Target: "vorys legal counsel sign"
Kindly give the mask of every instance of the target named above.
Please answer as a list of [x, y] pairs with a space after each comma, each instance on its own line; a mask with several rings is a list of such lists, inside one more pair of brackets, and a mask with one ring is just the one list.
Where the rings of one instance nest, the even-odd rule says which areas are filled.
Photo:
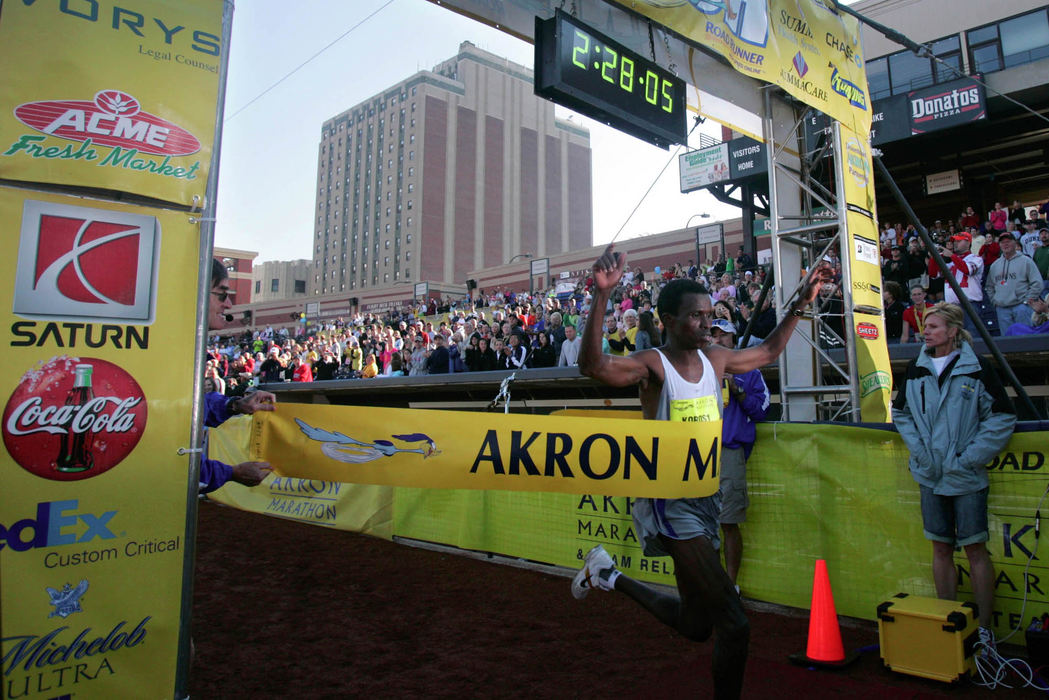
[[152, 0], [61, 2], [4, 2], [0, 18], [0, 65], [19, 68], [6, 72], [0, 90], [0, 177], [14, 180], [117, 190], [184, 204], [205, 192], [214, 127], [221, 46], [222, 2], [183, 2]]

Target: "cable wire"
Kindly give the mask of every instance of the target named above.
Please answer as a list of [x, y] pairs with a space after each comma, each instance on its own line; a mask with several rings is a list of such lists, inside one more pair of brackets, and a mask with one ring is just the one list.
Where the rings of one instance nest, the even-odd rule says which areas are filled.
[[919, 58], [929, 58], [948, 69], [957, 76], [971, 79], [985, 88], [985, 90], [1009, 101], [1039, 119], [1049, 123], [1049, 117], [1040, 113], [1023, 103], [990, 87], [982, 79], [963, 73], [960, 68], [956, 68], [935, 55], [930, 46], [916, 42], [900, 32], [870, 19], [844, 4], [839, 0], [834, 0], [835, 8], [852, 16], [882, 34], [891, 41], [899, 44], [910, 50]]
[[351, 33], [394, 2], [394, 0], [388, 0], [384, 4], [318, 51], [253, 98], [230, 115], [224, 119], [224, 123], [228, 122], [264, 96], [279, 85]]
[[1038, 540], [1041, 508], [1049, 494], [1048, 485], [1036, 507], [1036, 516], [1035, 545], [1030, 551], [1023, 575], [1024, 597], [1017, 625], [1007, 636], [989, 645], [978, 641], [974, 648], [975, 673], [972, 679], [974, 684], [991, 689], [1015, 687], [1006, 682], [1010, 671], [1014, 672], [1022, 682], [1021, 687], [1031, 687], [1045, 692], [1049, 689], [1038, 682], [1042, 680], [1026, 661], [1021, 659], [1005, 657], [998, 653], [996, 645], [1007, 641], [1020, 631], [1022, 627], [1030, 588], [1028, 581], [1029, 570], [1035, 556]]
[[656, 176], [634, 208], [626, 218], [620, 228], [609, 242], [609, 246], [616, 241], [631, 219], [643, 203], [665, 171], [677, 157], [682, 147], [687, 144], [687, 139], [703, 121], [697, 117], [692, 128], [686, 136], [685, 144], [679, 144], [666, 163]]

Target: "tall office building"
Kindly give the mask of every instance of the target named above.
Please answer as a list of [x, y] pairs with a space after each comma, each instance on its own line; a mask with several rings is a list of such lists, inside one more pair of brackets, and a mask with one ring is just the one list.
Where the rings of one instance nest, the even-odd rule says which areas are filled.
[[552, 103], [534, 96], [532, 71], [464, 42], [456, 56], [427, 71], [423, 71], [326, 121], [322, 127], [318, 161], [317, 198], [311, 293], [315, 295], [339, 294], [407, 282], [465, 283], [468, 271], [504, 264], [517, 255], [542, 257], [592, 245], [591, 160], [588, 131], [573, 122], [555, 117]]

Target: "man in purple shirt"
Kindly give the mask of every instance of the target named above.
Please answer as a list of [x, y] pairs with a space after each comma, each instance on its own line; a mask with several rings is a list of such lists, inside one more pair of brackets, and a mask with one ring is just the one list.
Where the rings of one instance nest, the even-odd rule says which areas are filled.
[[[215, 460], [205, 458], [201, 460], [200, 477], [200, 493], [206, 493], [216, 490], [231, 480], [246, 486], [257, 486], [273, 469], [267, 462], [250, 461], [231, 466]], [[205, 426], [217, 427], [233, 415], [241, 414], [250, 415], [259, 410], [274, 411], [276, 399], [272, 392], [256, 391], [241, 397], [226, 397], [216, 392], [205, 393]], [[207, 321], [209, 330], [219, 330], [227, 326], [227, 313], [231, 306], [228, 272], [220, 261], [213, 259], [211, 286]]]
[[[723, 391], [723, 418], [720, 487], [721, 505], [720, 523], [723, 537], [723, 549], [726, 571], [739, 593], [737, 579], [742, 560], [743, 541], [739, 524], [745, 521], [749, 501], [746, 479], [746, 464], [754, 445], [756, 437], [755, 423], [765, 420], [770, 404], [770, 394], [759, 369], [753, 369], [744, 373], [725, 376], [722, 381]], [[736, 328], [731, 322], [724, 319], [712, 320], [711, 334], [712, 342], [731, 350], [735, 348]]]

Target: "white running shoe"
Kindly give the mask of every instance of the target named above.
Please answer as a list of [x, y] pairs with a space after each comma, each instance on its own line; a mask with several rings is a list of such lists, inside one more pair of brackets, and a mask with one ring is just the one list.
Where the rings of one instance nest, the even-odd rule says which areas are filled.
[[603, 570], [615, 570], [615, 564], [611, 557], [601, 545], [596, 545], [585, 555], [583, 568], [575, 575], [571, 585], [572, 595], [577, 599], [584, 599], [588, 594], [590, 589], [595, 587], [604, 590], [612, 590], [599, 575]]

